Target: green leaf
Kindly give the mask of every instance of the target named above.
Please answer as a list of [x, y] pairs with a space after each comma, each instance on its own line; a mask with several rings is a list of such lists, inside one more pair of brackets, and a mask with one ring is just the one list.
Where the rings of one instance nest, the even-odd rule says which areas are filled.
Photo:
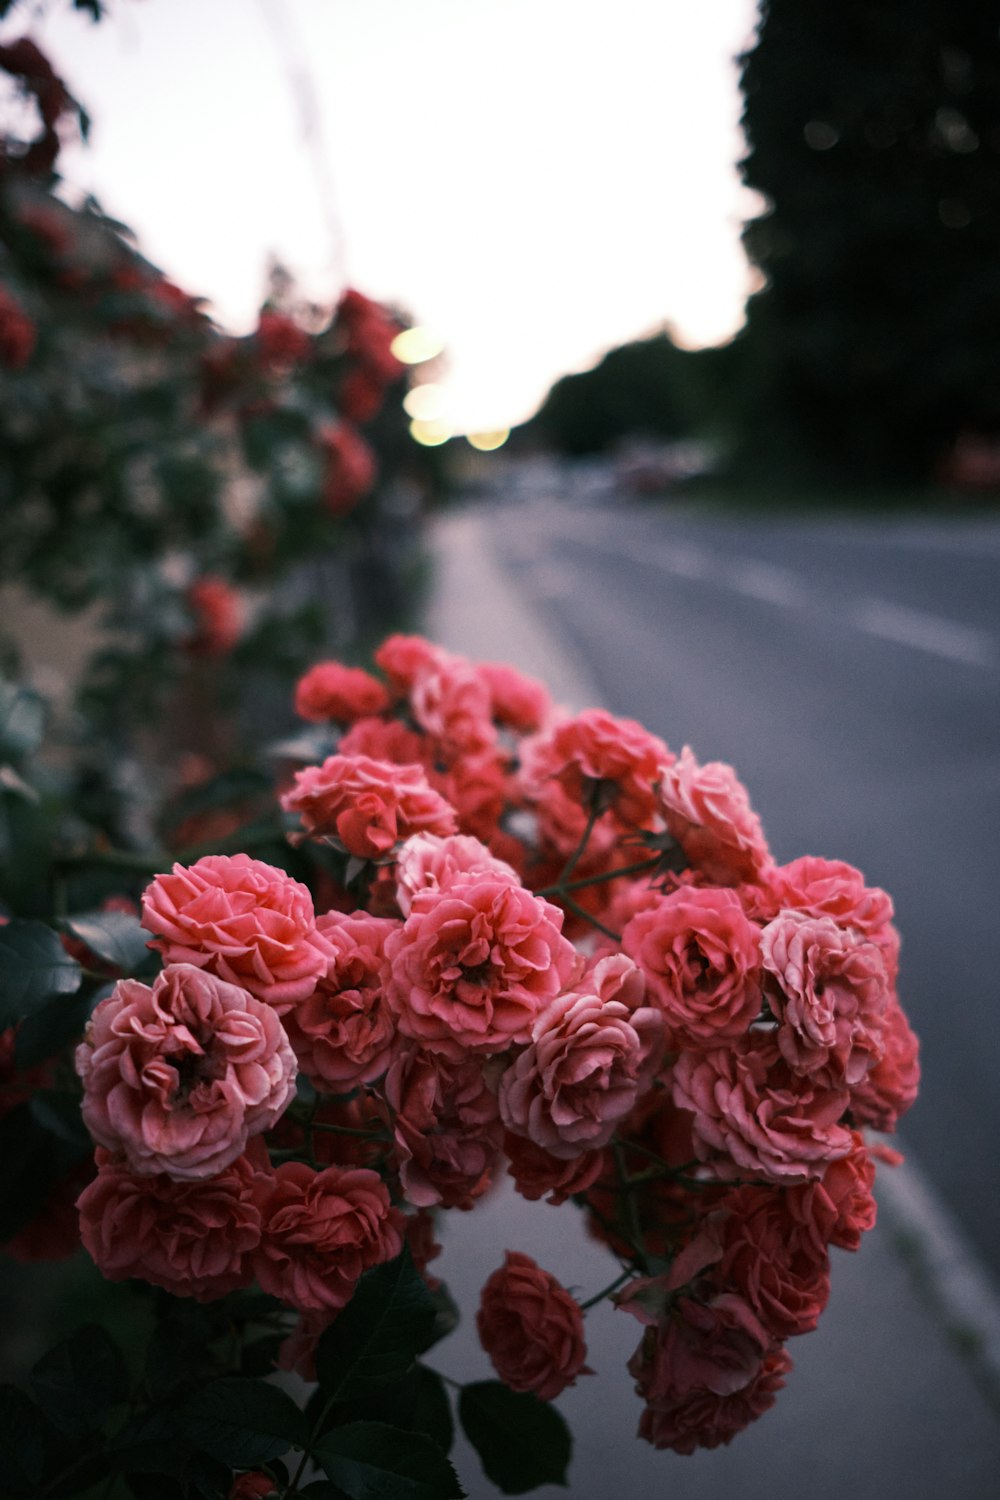
[[0, 760], [19, 761], [36, 751], [43, 737], [45, 724], [45, 707], [42, 699], [33, 692], [0, 678]]
[[54, 995], [76, 993], [82, 977], [80, 965], [65, 952], [57, 934], [42, 921], [15, 919], [0, 928], [0, 1029], [15, 1023], [37, 1010]]
[[497, 1380], [464, 1385], [459, 1398], [459, 1416], [464, 1432], [478, 1453], [487, 1477], [506, 1494], [523, 1494], [545, 1483], [567, 1484], [566, 1473], [571, 1454], [571, 1437], [565, 1421], [554, 1407], [529, 1393], [516, 1393]]
[[18, 1028], [15, 1041], [15, 1061], [18, 1069], [28, 1069], [53, 1056], [69, 1044], [80, 1039], [92, 1010], [99, 1000], [110, 994], [111, 985], [93, 993], [78, 993], [72, 996], [62, 995], [55, 997], [23, 1021]]
[[232, 1377], [215, 1381], [194, 1394], [180, 1411], [184, 1439], [197, 1450], [234, 1467], [247, 1468], [279, 1457], [291, 1447], [307, 1448], [310, 1434], [303, 1412], [286, 1392], [261, 1380]]
[[322, 1336], [317, 1349], [317, 1376], [327, 1397], [343, 1401], [405, 1376], [417, 1355], [426, 1347], [434, 1324], [436, 1307], [427, 1286], [413, 1264], [407, 1247], [398, 1258], [366, 1273], [360, 1280], [349, 1303]]
[[407, 1431], [421, 1433], [430, 1438], [445, 1455], [450, 1451], [454, 1438], [454, 1425], [449, 1397], [442, 1377], [435, 1371], [418, 1363], [402, 1381], [383, 1386], [337, 1408], [340, 1422], [371, 1421], [384, 1422]]
[[5, 1492], [13, 1496], [36, 1495], [46, 1467], [50, 1430], [44, 1415], [30, 1398], [13, 1385], [2, 1385], [0, 1389], [0, 1466]]
[[70, 1437], [99, 1431], [110, 1409], [128, 1398], [128, 1375], [120, 1352], [109, 1334], [100, 1325], [85, 1325], [43, 1356], [31, 1371], [30, 1382], [33, 1393], [40, 1406], [59, 1429]]
[[376, 1422], [360, 1422], [332, 1430], [317, 1443], [314, 1453], [327, 1475], [351, 1500], [463, 1500], [465, 1493], [449, 1460], [428, 1438]]
[[19, 1105], [0, 1118], [0, 1242], [8, 1239], [31, 1220], [44, 1204], [49, 1194], [79, 1161], [90, 1153], [92, 1145], [80, 1119], [78, 1101], [71, 1095], [61, 1096], [63, 1103], [55, 1104], [56, 1095], [50, 1093]]
[[110, 964], [127, 976], [134, 974], [153, 961], [154, 956], [148, 946], [150, 935], [141, 926], [138, 917], [120, 911], [98, 911], [72, 916], [66, 919], [65, 926], [99, 958]]

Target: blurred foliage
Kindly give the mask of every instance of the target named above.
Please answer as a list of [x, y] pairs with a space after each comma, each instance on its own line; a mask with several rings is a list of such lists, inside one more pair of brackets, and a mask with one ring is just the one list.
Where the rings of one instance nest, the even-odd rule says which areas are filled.
[[303, 301], [287, 272], [274, 265], [257, 329], [242, 339], [222, 334], [201, 306], [143, 257], [127, 227], [110, 219], [92, 198], [73, 208], [60, 196], [56, 162], [62, 139], [87, 120], [35, 44], [23, 38], [0, 48], [0, 65], [12, 82], [0, 156], [0, 583], [15, 581], [63, 611], [99, 605], [105, 643], [83, 686], [89, 714], [121, 731], [127, 718], [145, 727], [176, 710], [175, 688], [193, 675], [203, 679], [201, 712], [247, 691], [247, 675], [273, 669], [287, 679], [324, 641], [346, 653], [401, 619], [418, 568], [417, 527], [426, 479], [402, 409], [403, 368], [389, 347], [405, 322], [352, 289], [332, 308]]
[[579, 456], [606, 451], [626, 437], [637, 436], [670, 440], [701, 432], [711, 408], [711, 396], [715, 383], [710, 356], [717, 351], [688, 352], [678, 347], [666, 332], [613, 349], [591, 370], [568, 375], [554, 383], [539, 411], [522, 432], [522, 437], [534, 437], [561, 454]]
[[790, 0], [764, 0], [757, 42], [741, 61], [748, 151], [742, 166], [745, 183], [765, 195], [765, 209], [745, 227], [744, 246], [767, 281], [748, 303], [748, 327], [737, 343], [744, 463], [759, 470], [794, 467], [833, 477], [896, 481], [928, 479], [963, 434], [1000, 435], [1000, 216], [995, 187], [1000, 158], [1000, 36], [995, 9], [976, 0], [821, 0], [805, 6]]

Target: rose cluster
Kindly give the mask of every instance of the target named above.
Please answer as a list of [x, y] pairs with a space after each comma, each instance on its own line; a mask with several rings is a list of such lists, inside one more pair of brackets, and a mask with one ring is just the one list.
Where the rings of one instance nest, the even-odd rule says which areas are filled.
[[[288, 821], [289, 862], [309, 883], [244, 854], [209, 856], [156, 877], [145, 892], [142, 921], [164, 966], [152, 985], [124, 979], [96, 1009], [76, 1059], [99, 1166], [79, 1201], [85, 1245], [108, 1278], [139, 1277], [178, 1294], [210, 1300], [253, 1281], [301, 1314], [284, 1359], [307, 1375], [318, 1334], [348, 1301], [363, 1271], [398, 1254], [405, 1238], [422, 1270], [435, 1252], [431, 1213], [472, 1208], [505, 1171], [525, 1198], [575, 1203], [622, 1264], [615, 1302], [643, 1326], [629, 1369], [644, 1403], [640, 1435], [682, 1453], [725, 1442], [772, 1404], [790, 1366], [786, 1341], [814, 1329], [829, 1294], [830, 1246], [853, 1250], [874, 1222], [874, 1157], [863, 1131], [890, 1131], [917, 1093], [917, 1045], [896, 995], [899, 946], [890, 899], [847, 864], [814, 856], [776, 865], [746, 792], [730, 767], [675, 752], [639, 724], [597, 709], [571, 715], [555, 707], [543, 686], [502, 664], [474, 664], [415, 636], [391, 636], [376, 654], [379, 677], [332, 661], [316, 665], [296, 686], [299, 715], [330, 730], [334, 753], [289, 772], [279, 799]], [[587, 1371], [582, 1305], [527, 1256], [512, 1248], [484, 1286], [476, 1326], [500, 1377], [512, 1389], [549, 1400]]]

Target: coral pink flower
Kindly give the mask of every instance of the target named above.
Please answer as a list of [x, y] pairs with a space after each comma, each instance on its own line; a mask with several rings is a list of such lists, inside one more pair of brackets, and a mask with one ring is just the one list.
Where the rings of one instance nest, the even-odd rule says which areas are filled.
[[852, 1131], [852, 1150], [845, 1156], [830, 1164], [820, 1179], [784, 1191], [783, 1196], [786, 1209], [794, 1219], [799, 1232], [809, 1236], [817, 1256], [825, 1251], [829, 1243], [850, 1251], [858, 1250], [863, 1233], [874, 1227], [878, 1210], [874, 1196], [875, 1164], [859, 1132]]
[[525, 1254], [507, 1250], [504, 1264], [489, 1277], [482, 1290], [477, 1322], [480, 1340], [503, 1383], [516, 1392], [530, 1392], [544, 1400], [552, 1400], [581, 1375], [593, 1373], [585, 1366], [586, 1350], [580, 1306], [556, 1279]]
[[408, 840], [399, 850], [396, 868], [396, 900], [405, 917], [409, 914], [414, 896], [425, 890], [446, 891], [458, 876], [469, 874], [492, 875], [519, 885], [519, 877], [511, 866], [494, 856], [484, 844], [474, 837], [459, 835], [443, 838], [429, 834], [418, 834]]
[[259, 1169], [243, 1154], [213, 1177], [180, 1183], [163, 1174], [137, 1175], [124, 1162], [99, 1149], [97, 1176], [78, 1199], [82, 1239], [88, 1252], [107, 1281], [141, 1279], [177, 1295], [208, 1302], [251, 1283], [253, 1276], [251, 1257], [260, 1242], [261, 1216], [252, 1192]]
[[280, 799], [283, 809], [300, 814], [307, 837], [335, 839], [349, 854], [368, 859], [384, 859], [398, 842], [419, 831], [447, 835], [457, 831], [454, 811], [428, 783], [423, 768], [417, 765], [396, 765], [362, 756], [337, 754], [296, 774], [294, 788]]
[[301, 1312], [295, 1326], [279, 1347], [277, 1361], [278, 1368], [287, 1371], [294, 1371], [304, 1380], [311, 1383], [317, 1380], [316, 1355], [321, 1337], [336, 1319], [340, 1309], [305, 1312]]
[[[665, 1317], [647, 1331], [627, 1367], [637, 1381], [637, 1392], [653, 1405], [662, 1406], [695, 1391], [706, 1391], [718, 1396], [728, 1396], [747, 1387], [756, 1377], [763, 1359], [774, 1342], [750, 1305], [739, 1295], [725, 1293], [703, 1300], [681, 1295], [668, 1302]], [[647, 1316], [643, 1300], [621, 1296], [620, 1307], [646, 1322]]]
[[262, 1470], [245, 1472], [236, 1476], [228, 1492], [226, 1500], [271, 1500], [279, 1494], [276, 1481]]
[[37, 340], [37, 332], [34, 324], [17, 302], [4, 287], [0, 286], [0, 365], [15, 371], [23, 368], [32, 356]]
[[819, 1249], [810, 1234], [800, 1230], [785, 1201], [785, 1195], [768, 1188], [745, 1187], [727, 1196], [723, 1206], [728, 1212], [722, 1228], [723, 1256], [718, 1268], [718, 1283], [742, 1295], [776, 1342], [814, 1330], [828, 1299], [830, 1287], [829, 1262], [825, 1249]]
[[489, 1186], [500, 1151], [503, 1134], [496, 1098], [485, 1079], [481, 1062], [472, 1058], [455, 1061], [412, 1047], [394, 1062], [385, 1080], [385, 1095], [394, 1115], [396, 1158], [402, 1187], [408, 1201], [419, 1208], [440, 1204], [446, 1208], [469, 1209]]
[[375, 652], [375, 662], [385, 674], [396, 691], [407, 695], [418, 678], [426, 673], [439, 671], [454, 659], [451, 654], [421, 636], [394, 634], [387, 638]]
[[195, 623], [195, 629], [184, 643], [185, 649], [192, 654], [212, 657], [229, 655], [243, 634], [246, 614], [242, 599], [235, 589], [225, 580], [220, 577], [206, 575], [194, 581], [187, 590], [186, 601]]
[[460, 832], [491, 842], [496, 836], [507, 798], [507, 777], [503, 758], [492, 749], [461, 755], [453, 760], [447, 772], [440, 776], [439, 783], [442, 793], [455, 810]]
[[324, 661], [313, 667], [297, 682], [294, 701], [295, 713], [309, 722], [321, 723], [331, 720], [349, 723], [368, 715], [378, 715], [389, 705], [388, 692], [382, 683], [365, 671], [347, 666], [335, 661]]
[[322, 497], [326, 511], [335, 516], [347, 515], [365, 495], [374, 487], [377, 475], [377, 465], [373, 451], [353, 426], [346, 422], [325, 424], [317, 433], [317, 442], [323, 455], [324, 469], [322, 484]]
[[328, 964], [328, 949], [316, 931], [312, 899], [307, 888], [278, 868], [242, 854], [207, 856], [188, 867], [176, 863], [171, 873], [158, 875], [143, 893], [143, 926], [156, 937], [152, 944], [168, 963], [191, 963], [243, 987], [281, 1012], [309, 995]]
[[855, 930], [840, 928], [831, 917], [812, 918], [800, 912], [784, 911], [761, 934], [761, 956], [764, 967], [778, 982], [768, 988], [768, 1000], [779, 1023], [776, 1042], [790, 1067], [798, 1073], [821, 1074], [833, 1087], [858, 1085], [881, 1055], [883, 1020], [890, 990], [880, 950]]
[[489, 689], [469, 662], [454, 657], [434, 669], [426, 669], [414, 681], [410, 697], [414, 717], [421, 728], [431, 735], [447, 757], [477, 752], [492, 746], [496, 740], [496, 731], [491, 718], [491, 701]]
[[204, 1179], [220, 1172], [244, 1151], [248, 1137], [269, 1129], [282, 1114], [294, 1090], [296, 1063], [283, 1028], [273, 1009], [243, 990], [191, 965], [178, 963], [165, 968], [150, 988], [136, 980], [120, 980], [112, 994], [96, 1007], [76, 1055], [76, 1068], [84, 1084], [83, 1118], [95, 1140], [111, 1151], [122, 1150], [134, 1172], [149, 1174], [163, 1172], [177, 1180]]
[[[640, 824], [648, 822], [656, 809], [655, 785], [674, 758], [664, 743], [633, 720], [617, 718], [603, 710], [593, 709], [558, 724], [534, 746], [533, 769], [534, 778], [555, 778], [572, 801], [589, 808], [595, 796], [600, 806], [611, 806], [625, 823]], [[538, 794], [544, 798], [545, 790], [541, 785]]]
[[660, 1005], [674, 1047], [698, 1047], [718, 1045], [722, 1040], [741, 1036], [761, 1011], [761, 985], [759, 929], [748, 920], [737, 896], [729, 889], [682, 887], [653, 903], [645, 899], [622, 933], [622, 948], [638, 963], [647, 980], [650, 1000]]
[[752, 811], [747, 792], [730, 766], [716, 761], [700, 766], [689, 747], [684, 746], [680, 758], [663, 770], [660, 792], [660, 809], [673, 836], [678, 840], [691, 864], [720, 885], [733, 885], [758, 879], [772, 862], [758, 816]]
[[254, 341], [260, 361], [264, 366], [289, 366], [299, 363], [308, 356], [310, 349], [310, 336], [288, 316], [269, 309], [260, 311], [258, 326], [254, 336]]
[[391, 965], [390, 998], [397, 1011], [400, 1031], [429, 1048], [459, 1058], [466, 1050], [484, 1054], [502, 1051], [514, 1043], [527, 1042], [536, 1014], [566, 986], [576, 969], [576, 951], [561, 934], [562, 912], [505, 878], [473, 874], [457, 877], [445, 893], [430, 891], [416, 895], [404, 926], [389, 938], [386, 951]]
[[725, 1396], [716, 1395], [710, 1391], [696, 1389], [670, 1402], [648, 1405], [640, 1418], [638, 1435], [658, 1449], [671, 1449], [679, 1454], [690, 1455], [698, 1448], [710, 1449], [729, 1444], [734, 1437], [773, 1406], [778, 1392], [785, 1386], [785, 1377], [792, 1368], [792, 1361], [785, 1350], [777, 1349], [766, 1355], [753, 1379], [740, 1390]]
[[548, 1203], [558, 1206], [575, 1194], [585, 1192], [603, 1174], [606, 1164], [606, 1153], [602, 1150], [588, 1151], [569, 1160], [555, 1157], [527, 1138], [508, 1132], [504, 1138], [504, 1150], [515, 1189], [530, 1202], [545, 1198]]
[[428, 737], [408, 727], [398, 720], [366, 717], [356, 721], [341, 738], [338, 748], [341, 755], [353, 757], [362, 756], [396, 765], [420, 764], [428, 771], [434, 766], [433, 745]]
[[313, 993], [284, 1016], [284, 1024], [301, 1069], [320, 1092], [345, 1093], [358, 1085], [372, 1081], [385, 1073], [392, 1056], [396, 1034], [395, 1020], [383, 994], [387, 972], [384, 949], [387, 936], [399, 923], [360, 913], [349, 915], [333, 912], [318, 918], [318, 930], [332, 950], [327, 968]]
[[700, 1160], [711, 1162], [713, 1174], [722, 1179], [750, 1173], [784, 1185], [823, 1175], [828, 1163], [849, 1153], [852, 1133], [841, 1122], [850, 1099], [847, 1089], [835, 1089], [791, 1072], [773, 1041], [752, 1038], [701, 1053], [683, 1052], [676, 1062], [672, 1074], [673, 1099], [678, 1108], [693, 1111], [693, 1146]]
[[873, 940], [893, 919], [893, 904], [887, 893], [878, 887], [866, 887], [862, 873], [847, 863], [814, 856], [804, 856], [785, 865], [776, 867], [768, 872], [768, 885], [774, 891], [777, 903], [773, 916], [782, 908], [794, 908], [814, 917], [830, 916], [842, 927], [854, 927]]
[[911, 1028], [895, 993], [891, 991], [882, 1020], [882, 1036], [883, 1054], [871, 1070], [852, 1091], [851, 1108], [858, 1122], [884, 1132], [894, 1132], [899, 1117], [909, 1109], [916, 1098], [920, 1081], [919, 1042]]
[[573, 989], [554, 1000], [539, 1014], [532, 1028], [531, 1042], [502, 1076], [499, 1094], [500, 1113], [508, 1130], [526, 1136], [554, 1157], [570, 1159], [608, 1144], [619, 1122], [628, 1114], [655, 1071], [662, 1049], [663, 1024], [659, 1011], [643, 1006], [644, 982], [640, 971], [623, 953], [601, 958]]
[[547, 690], [541, 682], [520, 672], [508, 664], [496, 662], [480, 662], [475, 669], [490, 693], [492, 718], [502, 726], [523, 734], [531, 734], [540, 730], [553, 713], [554, 706]]
[[254, 1262], [261, 1289], [303, 1312], [336, 1311], [347, 1303], [361, 1274], [373, 1265], [393, 1259], [402, 1249], [403, 1215], [391, 1207], [387, 1188], [377, 1173], [365, 1168], [328, 1167], [318, 1172], [300, 1162], [287, 1162], [278, 1167], [269, 1183], [262, 1186], [258, 1198], [263, 1222], [262, 1239]]

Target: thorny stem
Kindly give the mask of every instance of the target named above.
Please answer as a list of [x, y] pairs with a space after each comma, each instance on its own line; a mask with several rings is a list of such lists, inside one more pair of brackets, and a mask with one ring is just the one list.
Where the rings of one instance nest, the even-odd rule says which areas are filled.
[[571, 891], [609, 882], [616, 879], [650, 871], [660, 863], [660, 855], [649, 859], [604, 872], [598, 875], [583, 877], [573, 881], [566, 881], [563, 875], [557, 883], [540, 889], [535, 892], [535, 896], [546, 897], [553, 895], [561, 895]]
[[564, 894], [562, 899], [567, 908], [578, 917], [592, 925], [609, 938], [616, 942], [621, 942], [621, 936], [589, 913], [572, 898]]

